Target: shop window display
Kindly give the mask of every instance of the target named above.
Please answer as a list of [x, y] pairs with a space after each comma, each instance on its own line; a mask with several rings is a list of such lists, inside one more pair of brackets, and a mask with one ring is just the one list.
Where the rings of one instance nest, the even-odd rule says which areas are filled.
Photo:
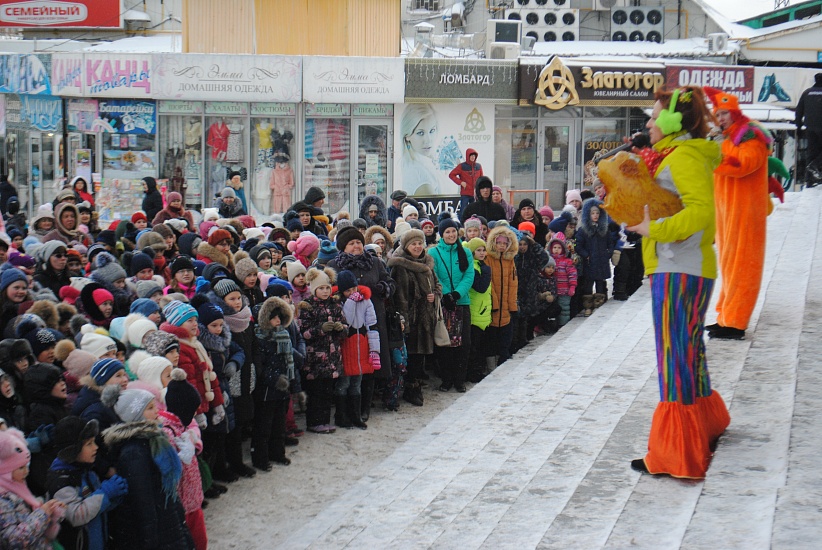
[[206, 193], [202, 201], [204, 207], [212, 206], [217, 196], [226, 185], [230, 175], [234, 172], [240, 173], [240, 182], [239, 187], [235, 188], [238, 198], [242, 201], [244, 210], [248, 212], [249, 205], [245, 193], [245, 186], [248, 182], [248, 171], [245, 158], [247, 130], [244, 119], [219, 116], [221, 117], [207, 117], [206, 122], [206, 145], [207, 177]]
[[622, 145], [622, 137], [627, 135], [626, 119], [611, 119], [586, 119], [584, 123], [583, 136], [583, 187], [588, 187], [594, 184], [596, 176], [596, 170], [595, 155], [601, 151], [608, 151]]
[[201, 196], [200, 181], [202, 164], [202, 118], [197, 115], [189, 116], [176, 115], [172, 116], [164, 116], [161, 131], [161, 142], [162, 162], [160, 168], [160, 178], [167, 180], [167, 192], [177, 192], [181, 194], [186, 205], [197, 208], [201, 207]]
[[295, 129], [295, 122], [293, 118], [256, 118], [251, 120], [253, 127], [251, 132], [252, 144], [252, 151], [256, 151], [256, 158], [254, 164], [254, 176], [252, 180], [250, 193], [252, 214], [267, 215], [284, 213], [293, 202], [293, 190], [295, 186], [295, 176], [293, 171], [291, 154]]
[[326, 195], [327, 211], [334, 214], [341, 210], [356, 211], [358, 206], [350, 204], [351, 198], [349, 194], [350, 168], [350, 120], [339, 118], [307, 118], [305, 132], [304, 175], [304, 188], [315, 186], [320, 188]]

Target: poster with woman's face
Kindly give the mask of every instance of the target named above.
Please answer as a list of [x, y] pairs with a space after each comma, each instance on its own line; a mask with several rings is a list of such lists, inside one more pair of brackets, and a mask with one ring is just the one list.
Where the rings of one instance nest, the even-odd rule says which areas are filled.
[[452, 196], [459, 195], [459, 187], [447, 176], [456, 166], [467, 161], [467, 149], [474, 149], [478, 155], [477, 162], [481, 165], [484, 175], [493, 176], [494, 140], [494, 104], [445, 103], [441, 104], [413, 104], [397, 105], [395, 112], [395, 176], [394, 189], [402, 189], [413, 197]]

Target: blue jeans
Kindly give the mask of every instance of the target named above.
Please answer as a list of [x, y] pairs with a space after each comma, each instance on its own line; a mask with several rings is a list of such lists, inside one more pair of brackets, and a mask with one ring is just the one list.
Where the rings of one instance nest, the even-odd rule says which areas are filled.
[[465, 209], [470, 203], [474, 202], [475, 198], [471, 196], [461, 195], [459, 205], [459, 214], [461, 215]]

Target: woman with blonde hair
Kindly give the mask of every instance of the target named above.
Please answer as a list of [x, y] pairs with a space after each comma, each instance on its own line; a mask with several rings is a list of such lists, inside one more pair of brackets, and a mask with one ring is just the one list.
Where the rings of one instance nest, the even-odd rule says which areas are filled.
[[400, 126], [402, 141], [401, 172], [403, 189], [411, 196], [415, 195], [422, 196], [440, 194], [439, 176], [434, 163], [437, 147], [438, 124], [435, 112], [429, 104], [412, 104], [405, 107]]

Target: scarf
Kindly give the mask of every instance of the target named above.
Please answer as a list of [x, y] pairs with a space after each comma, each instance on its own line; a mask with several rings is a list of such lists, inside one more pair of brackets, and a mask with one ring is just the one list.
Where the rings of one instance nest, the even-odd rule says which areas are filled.
[[252, 315], [251, 310], [247, 304], [246, 306], [244, 300], [244, 307], [239, 312], [231, 314], [224, 314], [224, 320], [229, 329], [233, 333], [237, 333], [244, 332], [248, 327], [252, 319]]
[[31, 492], [25, 482], [20, 482], [12, 480], [12, 472], [0, 474], [0, 492], [9, 492], [14, 494], [21, 498], [34, 510], [35, 510], [41, 507], [41, 503]]
[[340, 270], [349, 270], [353, 271], [355, 270], [370, 271], [372, 267], [372, 257], [367, 254], [353, 255], [349, 253], [341, 252], [336, 259], [336, 263]]
[[281, 326], [276, 329], [273, 334], [277, 347], [277, 353], [282, 355], [286, 358], [287, 376], [289, 381], [295, 379], [295, 372], [290, 334], [285, 328]]
[[161, 430], [158, 434], [154, 435], [149, 438], [150, 448], [153, 461], [160, 471], [162, 487], [167, 502], [178, 500], [178, 494], [177, 487], [182, 475], [182, 464], [177, 453], [171, 445], [167, 437]]
[[215, 335], [209, 332], [207, 327], [200, 323], [199, 324], [200, 335], [198, 335], [198, 339], [203, 345], [205, 349], [211, 351], [219, 353], [223, 353], [227, 352], [231, 342], [230, 334], [227, 326], [223, 326], [223, 332], [219, 335]]

